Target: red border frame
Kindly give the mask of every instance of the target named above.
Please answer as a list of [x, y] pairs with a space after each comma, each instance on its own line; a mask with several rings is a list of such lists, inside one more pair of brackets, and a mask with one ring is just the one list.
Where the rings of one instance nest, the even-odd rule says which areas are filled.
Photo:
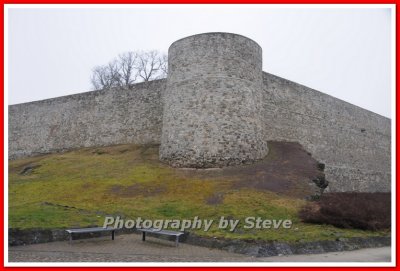
[[249, 1], [241, 0], [146, 0], [118, 0], [114, 1], [106, 0], [36, 0], [2, 0], [3, 4], [396, 4], [398, 0], [328, 0], [261, 0], [247, 0]]
[[[396, 71], [396, 79], [399, 72], [397, 68], [397, 63], [400, 58], [397, 52], [400, 47], [398, 44], [398, 33], [400, 16], [397, 11], [397, 4], [400, 0], [325, 0], [251, 0], [247, 1], [243, 0], [147, 0], [117, 0], [115, 1], [105, 0], [19, 0], [2, 0], [0, 12], [2, 26], [1, 31], [1, 46], [2, 52], [0, 59], [3, 64], [1, 68], [3, 75], [0, 80], [3, 90], [3, 95], [0, 95], [2, 132], [0, 141], [4, 142], [4, 95], [5, 91], [4, 80], [4, 24], [4, 5], [7, 4], [396, 4], [396, 63], [395, 67]], [[325, 269], [334, 270], [338, 269], [345, 270], [383, 270], [396, 270], [400, 254], [397, 248], [397, 244], [400, 240], [398, 233], [399, 211], [399, 205], [396, 199], [396, 257], [396, 267], [4, 267], [5, 260], [4, 257], [4, 245], [1, 246], [1, 256], [2, 263], [1, 270], [8, 269], [15, 269], [19, 270], [26, 269], [34, 269], [38, 270], [42, 269], [51, 270], [66, 270], [75, 269], [75, 270], [100, 268], [115, 269], [117, 268], [141, 270], [179, 269], [214, 270], [226, 271], [234, 269], [259, 269], [279, 270], [280, 271], [294, 269], [298, 270], [319, 269]], [[396, 111], [396, 153], [391, 155], [397, 155], [400, 148], [397, 144], [397, 134], [400, 129], [399, 126], [397, 104], [400, 99], [397, 94], [398, 86], [396, 85], [395, 97], [396, 101], [396, 108], [391, 108]], [[4, 173], [7, 169], [3, 168], [3, 185], [0, 186], [0, 191], [3, 197], [1, 213], [4, 218]], [[4, 166], [4, 144], [1, 144], [0, 150], [3, 154], [0, 159]], [[5, 233], [1, 230], [1, 239], [4, 243]], [[4, 221], [0, 219], [0, 227], [4, 230]], [[400, 191], [400, 187], [396, 185], [396, 196]], [[396, 160], [396, 173], [400, 162]]]

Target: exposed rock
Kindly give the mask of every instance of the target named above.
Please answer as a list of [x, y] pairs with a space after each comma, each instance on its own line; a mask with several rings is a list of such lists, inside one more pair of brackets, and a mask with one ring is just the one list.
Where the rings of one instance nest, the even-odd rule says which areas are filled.
[[22, 175], [28, 175], [34, 172], [35, 169], [40, 167], [42, 165], [37, 165], [31, 164], [26, 166], [21, 170], [19, 174]]

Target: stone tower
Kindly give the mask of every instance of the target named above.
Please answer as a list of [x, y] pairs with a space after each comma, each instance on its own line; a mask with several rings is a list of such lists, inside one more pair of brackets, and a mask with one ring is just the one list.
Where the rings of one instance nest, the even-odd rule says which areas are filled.
[[262, 49], [256, 42], [243, 36], [229, 33], [205, 33], [184, 38], [175, 42], [170, 46], [168, 54], [168, 63], [169, 67], [166, 90], [163, 97], [163, 120], [160, 153], [160, 159], [175, 167], [191, 167], [200, 168], [217, 167], [247, 163], [263, 158], [268, 152], [267, 144], [263, 136], [261, 121], [262, 81]]

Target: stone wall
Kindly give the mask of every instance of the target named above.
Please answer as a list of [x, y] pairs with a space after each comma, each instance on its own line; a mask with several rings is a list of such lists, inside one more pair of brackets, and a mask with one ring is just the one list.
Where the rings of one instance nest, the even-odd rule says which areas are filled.
[[241, 164], [251, 162], [264, 157], [268, 153], [267, 144], [262, 135], [262, 123], [260, 114], [262, 93], [262, 51], [260, 46], [253, 41], [240, 35], [225, 33], [206, 33], [185, 38], [174, 42], [169, 49], [169, 66], [166, 92], [164, 96], [164, 104], [163, 125], [160, 152], [160, 159], [173, 166], [182, 167], [214, 167]]
[[166, 80], [158, 80], [153, 82], [135, 84], [131, 89], [116, 89], [90, 92], [33, 102], [9, 106], [9, 159], [39, 154], [67, 150], [81, 147], [100, 146], [129, 143], [142, 144], [160, 143], [162, 112], [161, 95], [166, 85]]
[[299, 141], [316, 159], [326, 165], [325, 170], [327, 179], [330, 183], [328, 189], [330, 191], [390, 191], [391, 147], [391, 123], [389, 119], [315, 90], [276, 76], [263, 72], [264, 90], [263, 106], [264, 126], [264, 136], [269, 140]]
[[267, 155], [267, 140], [295, 141], [300, 143], [319, 161], [325, 164], [326, 177], [329, 183], [328, 191], [390, 191], [391, 177], [391, 123], [389, 119], [317, 91], [279, 77], [261, 71], [261, 49], [255, 42], [240, 35], [221, 33], [211, 33], [187, 37], [172, 44], [169, 53], [169, 79], [136, 84], [130, 89], [117, 89], [90, 92], [45, 100], [9, 106], [9, 159], [82, 147], [101, 146], [116, 144], [161, 144], [160, 158], [174, 166], [195, 167], [210, 167], [232, 165], [254, 161]]

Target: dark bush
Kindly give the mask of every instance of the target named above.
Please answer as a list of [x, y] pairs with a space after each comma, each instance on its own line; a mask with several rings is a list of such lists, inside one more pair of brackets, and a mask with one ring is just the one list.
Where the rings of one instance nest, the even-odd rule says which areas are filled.
[[321, 224], [328, 224], [342, 228], [351, 228], [367, 230], [374, 230], [389, 229], [391, 226], [391, 197], [390, 193], [325, 193], [316, 201], [310, 202], [301, 209], [299, 215], [303, 222]]

